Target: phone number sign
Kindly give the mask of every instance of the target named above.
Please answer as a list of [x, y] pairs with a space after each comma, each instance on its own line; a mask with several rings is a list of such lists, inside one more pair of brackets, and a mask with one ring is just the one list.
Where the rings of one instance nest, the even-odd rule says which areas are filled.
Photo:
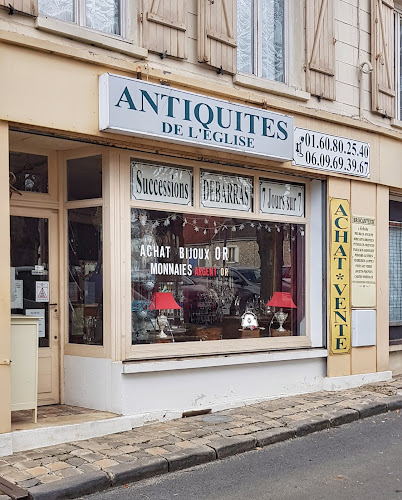
[[368, 178], [370, 177], [370, 144], [350, 139], [321, 133], [297, 127], [294, 130], [294, 148], [293, 165], [301, 166], [345, 174]]

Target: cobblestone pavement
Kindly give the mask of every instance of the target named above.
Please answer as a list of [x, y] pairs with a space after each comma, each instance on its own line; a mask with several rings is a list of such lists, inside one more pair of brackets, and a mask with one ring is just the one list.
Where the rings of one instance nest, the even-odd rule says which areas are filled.
[[188, 456], [188, 451], [213, 450], [207, 446], [217, 441], [224, 442], [224, 438], [255, 436], [271, 429], [289, 429], [302, 421], [313, 421], [320, 417], [329, 419], [347, 409], [356, 409], [362, 418], [361, 408], [374, 403], [387, 403], [402, 397], [402, 375], [388, 382], [377, 383], [354, 389], [335, 392], [320, 392], [277, 399], [239, 408], [160, 423], [153, 423], [125, 432], [23, 452], [0, 458], [0, 476], [28, 490], [38, 485], [58, 482], [84, 474], [101, 470], [107, 472], [113, 470], [114, 466], [133, 463], [142, 459], [155, 457], [166, 458], [168, 463], [170, 457]]

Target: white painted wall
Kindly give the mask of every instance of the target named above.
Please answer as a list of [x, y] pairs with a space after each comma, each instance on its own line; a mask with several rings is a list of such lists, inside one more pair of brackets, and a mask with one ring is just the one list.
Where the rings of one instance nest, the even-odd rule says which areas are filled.
[[[326, 360], [327, 352], [323, 349], [314, 349], [287, 352], [266, 353], [191, 359], [179, 361], [163, 360], [155, 362], [135, 362], [128, 364], [114, 363], [106, 359], [65, 356], [64, 364], [65, 376], [65, 403], [78, 406], [113, 412], [133, 416], [133, 425], [140, 425], [149, 420], [159, 420], [180, 417], [183, 411], [211, 408], [214, 411], [253, 403], [267, 399], [321, 390], [326, 373]], [[186, 363], [179, 368], [177, 364]]]

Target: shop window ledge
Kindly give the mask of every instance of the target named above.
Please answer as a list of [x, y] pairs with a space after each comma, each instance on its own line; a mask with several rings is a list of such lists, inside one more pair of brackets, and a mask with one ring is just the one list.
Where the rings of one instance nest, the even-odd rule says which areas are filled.
[[99, 32], [84, 28], [69, 22], [66, 22], [44, 16], [39, 16], [35, 22], [36, 29], [43, 31], [86, 43], [91, 45], [96, 46], [136, 58], [145, 59], [148, 55], [148, 50], [135, 45], [128, 41]]
[[179, 357], [177, 356], [173, 359], [166, 358], [150, 359], [130, 359], [123, 361], [123, 374], [142, 373], [164, 371], [228, 366], [282, 361], [303, 360], [317, 358], [325, 358], [329, 355], [327, 349], [320, 348], [297, 349], [265, 352], [244, 353], [213, 355], [193, 357]]
[[393, 340], [390, 340], [389, 352], [391, 352], [402, 351], [402, 339], [397, 339]]

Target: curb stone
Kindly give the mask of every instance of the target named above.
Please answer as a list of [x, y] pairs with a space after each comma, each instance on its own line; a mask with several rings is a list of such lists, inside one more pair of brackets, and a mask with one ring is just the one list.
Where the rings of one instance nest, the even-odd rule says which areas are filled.
[[168, 461], [164, 458], [158, 457], [160, 458], [151, 458], [139, 459], [134, 462], [115, 465], [104, 470], [110, 478], [112, 486], [116, 486], [141, 480], [163, 474], [168, 472]]
[[212, 448], [208, 446], [201, 446], [203, 447], [192, 449], [188, 449], [185, 453], [169, 455], [169, 457], [167, 457], [169, 472], [183, 469], [202, 464], [216, 460], [216, 451]]
[[207, 444], [215, 450], [217, 458], [219, 459], [242, 453], [248, 451], [250, 451], [256, 448], [256, 439], [251, 436], [244, 436], [240, 437], [231, 437], [227, 438], [215, 439]]
[[389, 397], [386, 401], [386, 404], [389, 411], [393, 411], [395, 410], [402, 409], [402, 396], [398, 395], [397, 395]]
[[358, 411], [353, 409], [341, 409], [330, 414], [329, 422], [331, 427], [335, 427], [352, 422], [358, 420], [360, 415]]
[[360, 419], [366, 418], [387, 412], [388, 408], [386, 403], [379, 402], [373, 401], [375, 402], [364, 403], [355, 405], [349, 407], [359, 412]]
[[29, 493], [29, 497], [34, 500], [60, 500], [64, 499], [68, 500], [74, 498], [101, 491], [111, 486], [111, 481], [107, 474], [101, 471], [95, 471], [68, 478], [62, 481], [53, 482], [36, 486], [30, 489]]
[[279, 442], [294, 438], [295, 436], [295, 429], [274, 428], [269, 430], [259, 431], [252, 435], [256, 438], [257, 444], [256, 442], [257, 447], [262, 447], [270, 445]]
[[312, 418], [307, 418], [294, 423], [289, 427], [295, 431], [295, 436], [300, 437], [319, 431], [327, 429], [330, 427], [330, 422], [328, 418], [316, 417], [310, 417]]

